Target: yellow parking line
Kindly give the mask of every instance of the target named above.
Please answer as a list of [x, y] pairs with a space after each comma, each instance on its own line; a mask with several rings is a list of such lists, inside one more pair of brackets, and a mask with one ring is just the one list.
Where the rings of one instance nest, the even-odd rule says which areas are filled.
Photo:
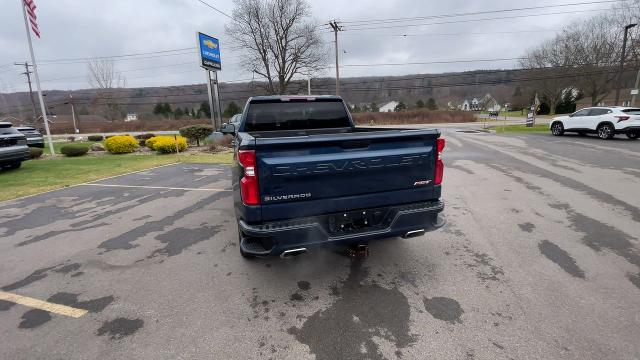
[[86, 314], [88, 311], [83, 309], [79, 309], [63, 305], [48, 302], [37, 299], [0, 291], [0, 299], [29, 307], [46, 311], [75, 318], [78, 318]]

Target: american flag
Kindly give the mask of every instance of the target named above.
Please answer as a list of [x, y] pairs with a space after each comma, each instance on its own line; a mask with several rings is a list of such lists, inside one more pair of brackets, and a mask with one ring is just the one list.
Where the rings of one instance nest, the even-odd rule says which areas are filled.
[[31, 27], [35, 35], [39, 38], [40, 38], [40, 33], [38, 27], [36, 13], [35, 15], [36, 6], [33, 0], [23, 0], [23, 1]]

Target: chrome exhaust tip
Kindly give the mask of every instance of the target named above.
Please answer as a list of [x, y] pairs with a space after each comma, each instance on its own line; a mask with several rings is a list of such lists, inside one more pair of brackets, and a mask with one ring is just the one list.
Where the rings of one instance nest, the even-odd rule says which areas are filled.
[[416, 230], [407, 232], [406, 234], [401, 237], [405, 238], [408, 238], [421, 236], [425, 234], [427, 232], [423, 229], [419, 229], [421, 230]]
[[287, 258], [296, 256], [307, 252], [309, 251], [305, 248], [295, 248], [297, 249], [293, 249], [287, 250], [281, 253], [280, 257], [283, 258]]

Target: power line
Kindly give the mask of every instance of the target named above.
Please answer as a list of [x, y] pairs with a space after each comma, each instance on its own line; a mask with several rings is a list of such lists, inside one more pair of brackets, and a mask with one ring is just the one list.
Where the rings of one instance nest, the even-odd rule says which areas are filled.
[[444, 64], [467, 63], [486, 62], [509, 61], [520, 60], [524, 58], [507, 58], [485, 59], [459, 60], [445, 61], [416, 62], [390, 63], [380, 63], [358, 64], [347, 64], [341, 66], [343, 67], [359, 67], [382, 66], [394, 66], [417, 65], [423, 65]]
[[566, 14], [570, 14], [590, 12], [597, 12], [609, 9], [592, 9], [588, 10], [579, 10], [559, 12], [542, 13], [534, 14], [520, 15], [496, 17], [473, 19], [454, 20], [452, 21], [436, 22], [413, 24], [394, 25], [384, 26], [368, 26], [371, 24], [362, 24], [363, 27], [345, 27], [345, 31], [357, 31], [377, 29], [402, 28], [406, 27], [425, 26], [449, 24], [465, 23], [472, 22], [477, 22], [508, 19], [543, 16]]
[[221, 14], [234, 21], [236, 21], [233, 17], [224, 12], [217, 8], [202, 0], [195, 0], [205, 5]]
[[196, 49], [195, 47], [189, 47], [185, 48], [162, 50], [150, 52], [134, 53], [126, 54], [114, 55], [87, 57], [72, 58], [50, 59], [40, 61], [41, 63], [64, 62], [83, 61], [92, 60], [111, 59], [120, 58], [133, 57], [145, 55], [160, 54], [176, 52], [190, 50], [192, 51]]
[[444, 18], [457, 17], [476, 15], [480, 15], [496, 13], [511, 12], [530, 10], [564, 7], [610, 3], [622, 2], [619, 0], [606, 0], [602, 1], [583, 2], [559, 4], [554, 5], [538, 6], [515, 8], [482, 11], [474, 12], [443, 14], [417, 17], [397, 18], [375, 19], [362, 20], [344, 21], [342, 22], [346, 24], [351, 24], [375, 22], [381, 23], [420, 20]]
[[364, 36], [387, 37], [408, 37], [431, 36], [456, 36], [479, 35], [509, 34], [526, 33], [553, 32], [558, 32], [563, 30], [557, 29], [541, 29], [537, 30], [526, 30], [508, 31], [486, 32], [470, 32], [448, 33], [432, 33], [410, 34], [382, 34], [360, 33], [347, 33], [343, 35], [350, 36]]

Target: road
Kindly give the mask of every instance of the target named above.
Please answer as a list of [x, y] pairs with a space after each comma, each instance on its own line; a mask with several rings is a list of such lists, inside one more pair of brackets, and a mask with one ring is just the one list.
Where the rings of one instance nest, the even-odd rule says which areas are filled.
[[[640, 359], [640, 195], [640, 142], [619, 137], [611, 141], [570, 136], [558, 138], [545, 134], [501, 135], [446, 129], [442, 130], [447, 140], [444, 190], [447, 226], [420, 238], [384, 240], [370, 244], [370, 258], [354, 262], [335, 249], [316, 250], [297, 258], [245, 261], [239, 255], [229, 187], [229, 168], [212, 165], [171, 165], [0, 204], [0, 294], [20, 295], [16, 301], [0, 300], [0, 349], [3, 359], [405, 359]], [[35, 308], [30, 298], [67, 306], [56, 313]], [[69, 309], [87, 312], [74, 318]]]

